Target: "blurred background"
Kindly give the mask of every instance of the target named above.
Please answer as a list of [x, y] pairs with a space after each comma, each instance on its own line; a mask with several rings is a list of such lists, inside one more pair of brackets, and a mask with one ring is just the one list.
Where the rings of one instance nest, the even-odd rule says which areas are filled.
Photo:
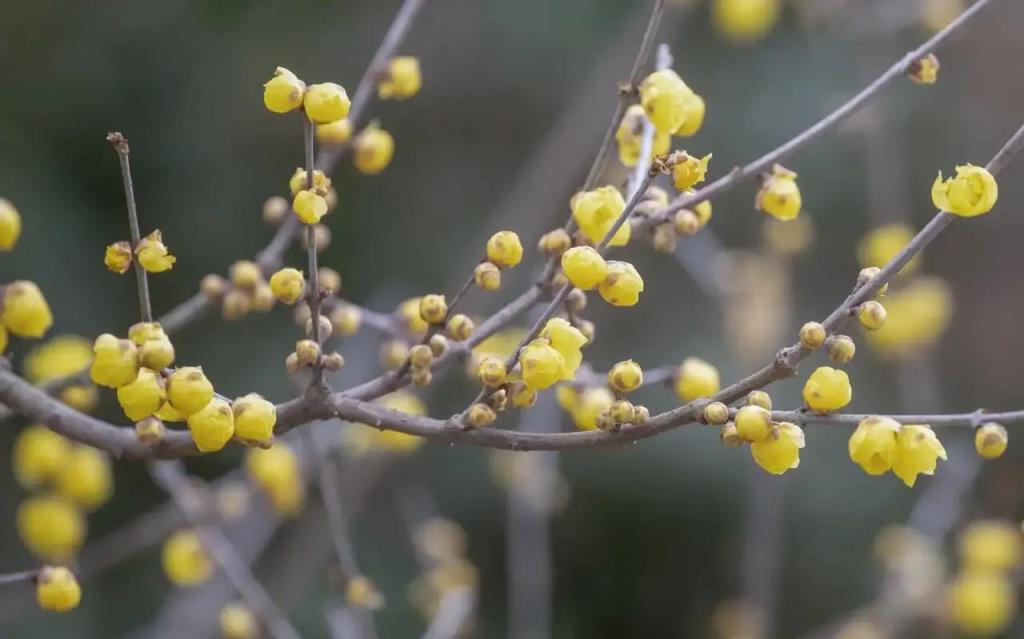
[[[910, 490], [893, 476], [869, 477], [848, 460], [846, 428], [810, 425], [800, 467], [778, 478], [756, 468], [746, 450], [723, 447], [714, 429], [690, 426], [619, 450], [528, 455], [510, 475], [509, 460], [484, 449], [430, 443], [390, 463], [363, 489], [350, 524], [356, 554], [388, 602], [375, 616], [379, 637], [420, 636], [426, 623], [407, 593], [420, 568], [407, 529], [418, 513], [439, 514], [462, 526], [478, 577], [474, 635], [481, 637], [795, 637], [842, 622], [877, 598], [890, 572], [873, 550], [879, 530], [909, 520], [948, 549], [959, 525], [972, 518], [1022, 517], [1020, 449], [979, 467], [968, 430], [940, 431], [952, 459]], [[5, 0], [0, 5], [0, 195], [17, 204], [26, 227], [17, 251], [0, 256], [0, 279], [33, 278], [45, 292], [57, 319], [51, 335], [124, 332], [137, 313], [134, 282], [107, 272], [100, 259], [105, 245], [128, 236], [116, 157], [103, 137], [113, 129], [129, 136], [143, 234], [157, 227], [179, 260], [170, 274], [150, 278], [157, 314], [193, 295], [200, 279], [258, 251], [274, 233], [260, 218], [265, 198], [286, 193], [288, 176], [303, 160], [298, 120], [275, 117], [261, 105], [261, 85], [280, 64], [309, 81], [336, 81], [353, 90], [400, 3], [236, 0], [168, 2]], [[385, 313], [412, 295], [458, 289], [491, 232], [509, 227], [522, 235], [528, 258], [497, 294], [472, 293], [465, 307], [481, 317], [523, 290], [540, 261], [534, 242], [568, 216], [568, 199], [582, 183], [634, 57], [652, 3], [602, 0], [429, 0], [399, 52], [421, 58], [423, 91], [408, 102], [374, 102], [367, 112], [397, 139], [394, 162], [381, 176], [361, 176], [344, 160], [332, 177], [341, 203], [328, 220], [333, 239], [320, 261], [342, 273], [344, 298]], [[725, 384], [761, 365], [809, 319], [821, 319], [846, 296], [860, 268], [858, 245], [871, 229], [892, 222], [918, 228], [934, 214], [928, 191], [936, 173], [966, 162], [984, 164], [1024, 119], [1024, 95], [1012, 69], [1024, 55], [1021, 3], [997, 0], [937, 52], [943, 67], [934, 87], [897, 81], [857, 115], [784, 163], [798, 173], [805, 208], [798, 230], [779, 234], [753, 206], [756, 184], [745, 184], [715, 200], [712, 223], [668, 256], [639, 240], [621, 252], [642, 272], [646, 287], [640, 306], [619, 309], [593, 300], [585, 315], [597, 325], [597, 341], [584, 352], [596, 371], [631, 356], [647, 368], [699, 357], [717, 365]], [[809, 0], [783, 3], [776, 20], [742, 41], [702, 1], [670, 3], [657, 38], [674, 53], [676, 71], [707, 101], [707, 121], [697, 136], [676, 142], [695, 154], [713, 153], [710, 175], [719, 176], [790, 138], [847, 99], [963, 7], [951, 0]], [[855, 412], [951, 412], [1022, 407], [1019, 272], [1023, 167], [1013, 164], [1000, 179], [1000, 202], [993, 215], [956, 223], [895, 286], [893, 296], [926, 280], [943, 291], [921, 303], [908, 301], [904, 331], [926, 337], [911, 353], [868, 343], [857, 330], [858, 356], [849, 366]], [[157, 546], [83, 579], [83, 606], [68, 616], [47, 615], [6, 590], [0, 591], [0, 635], [7, 637], [214, 636], [217, 609], [189, 608], [161, 573]], [[254, 390], [277, 402], [294, 395], [282, 363], [298, 332], [287, 309], [229, 322], [211, 314], [174, 339], [180, 361], [199, 363], [229, 398]], [[327, 636], [322, 613], [333, 592], [323, 567], [330, 552], [322, 511], [311, 501], [307, 513], [269, 528], [257, 572], [305, 637]], [[139, 462], [115, 463], [116, 498], [91, 516], [85, 550], [167, 501]], [[13, 514], [25, 495], [4, 463], [0, 473], [0, 573], [36, 565], [17, 537]], [[376, 376], [378, 335], [366, 329], [337, 343], [349, 362], [336, 388]], [[477, 388], [457, 370], [420, 394], [436, 417], [450, 415], [472, 398]], [[237, 467], [243, 453], [238, 449], [187, 463], [191, 472], [214, 479]], [[569, 416], [544, 403], [524, 415], [523, 429], [573, 429]], [[957, 630], [928, 614], [898, 636], [955, 636]], [[771, 388], [776, 408], [797, 408], [801, 378]], [[672, 390], [653, 387], [641, 396], [654, 413], [678, 404]], [[111, 393], [103, 392], [98, 415], [125, 423]], [[11, 418], [0, 432], [0, 450], [7, 451], [22, 423]], [[622, 184], [626, 170], [609, 166], [603, 182]], [[23, 341], [11, 349], [17, 366], [29, 348]], [[304, 258], [296, 247], [287, 260], [300, 269]]]

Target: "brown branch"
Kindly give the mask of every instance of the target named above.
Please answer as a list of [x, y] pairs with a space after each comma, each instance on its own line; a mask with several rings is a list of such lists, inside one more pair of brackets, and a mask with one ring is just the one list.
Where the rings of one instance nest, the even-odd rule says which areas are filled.
[[130, 229], [130, 238], [133, 257], [132, 261], [136, 277], [141, 318], [143, 322], [152, 322], [152, 314], [147, 275], [145, 270], [135, 253], [141, 240], [141, 235], [129, 159], [130, 149], [128, 140], [119, 132], [112, 132], [107, 134], [106, 139], [113, 147], [118, 156], [125, 195]]

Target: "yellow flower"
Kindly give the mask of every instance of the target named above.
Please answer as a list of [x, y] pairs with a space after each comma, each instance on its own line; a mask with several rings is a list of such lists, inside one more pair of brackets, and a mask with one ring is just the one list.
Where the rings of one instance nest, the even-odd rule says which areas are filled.
[[182, 530], [174, 533], [165, 540], [162, 549], [162, 566], [165, 574], [174, 585], [187, 587], [197, 585], [207, 580], [213, 572], [213, 566], [196, 532], [192, 530]]
[[607, 376], [609, 386], [616, 391], [622, 393], [626, 393], [634, 391], [641, 387], [643, 382], [643, 372], [641, 368], [633, 359], [619, 362], [610, 369]]
[[566, 276], [573, 285], [584, 290], [592, 289], [602, 282], [608, 274], [608, 266], [603, 257], [594, 248], [587, 246], [578, 246], [568, 250], [561, 256], [561, 266]]
[[616, 306], [632, 306], [638, 303], [640, 294], [644, 289], [644, 281], [631, 263], [622, 261], [608, 261], [607, 266], [607, 275], [599, 284], [598, 288], [600, 294], [605, 301]]
[[12, 251], [20, 236], [22, 228], [21, 216], [10, 201], [0, 197], [0, 251]]
[[707, 170], [712, 154], [708, 154], [700, 158], [692, 156], [685, 152], [681, 152], [672, 167], [673, 184], [677, 190], [685, 192], [705, 180]]
[[[367, 425], [353, 424], [351, 428], [345, 430], [346, 440], [358, 455], [373, 450], [377, 450], [397, 454], [407, 454], [417, 449], [424, 441], [422, 437], [390, 430], [380, 430]], [[426, 415], [426, 406], [417, 396], [405, 391], [395, 391], [374, 401], [377, 403], [393, 410], [415, 415]]]
[[756, 207], [778, 219], [784, 221], [795, 219], [799, 215], [802, 205], [802, 197], [798, 186], [796, 182], [797, 174], [777, 164], [773, 168], [773, 172], [764, 180], [755, 200]]
[[128, 418], [134, 421], [139, 421], [157, 411], [167, 398], [163, 380], [158, 374], [148, 368], [140, 368], [135, 379], [128, 384], [118, 387], [117, 392], [118, 401]]
[[991, 520], [974, 521], [966, 528], [960, 541], [960, 552], [964, 569], [971, 571], [1009, 571], [1019, 566], [1024, 558], [1024, 549], [1021, 528], [1009, 521]]
[[908, 74], [911, 80], [916, 83], [928, 85], [933, 84], [937, 81], [937, 75], [940, 68], [940, 64], [938, 59], [932, 52], [913, 62], [908, 69]]
[[3, 297], [0, 303], [0, 323], [13, 335], [25, 338], [41, 338], [52, 324], [53, 318], [49, 307], [39, 288], [35, 283], [25, 280], [16, 280], [2, 287]]
[[563, 384], [558, 386], [556, 393], [556, 397], [560, 405], [572, 416], [575, 426], [581, 430], [593, 430], [597, 428], [597, 419], [600, 414], [610, 410], [615, 400], [614, 396], [609, 389], [601, 387], [590, 387], [577, 392], [572, 386]]
[[500, 231], [491, 236], [486, 245], [487, 259], [500, 267], [513, 267], [520, 263], [523, 255], [523, 248], [518, 235], [511, 231]]
[[803, 389], [803, 398], [807, 407], [818, 413], [828, 413], [842, 408], [848, 404], [852, 397], [852, 389], [848, 376], [844, 371], [828, 367], [819, 367], [811, 375], [806, 382]]
[[258, 624], [252, 612], [244, 605], [240, 603], [233, 603], [223, 607], [219, 615], [219, 625], [222, 639], [255, 639], [259, 636]]
[[[308, 183], [307, 173], [305, 169], [301, 167], [297, 167], [289, 179], [289, 189], [293, 197], [302, 191], [307, 189]], [[321, 195], [325, 195], [331, 189], [332, 183], [331, 179], [326, 176], [322, 170], [314, 169], [313, 176], [312, 186], [309, 190]], [[260, 277], [259, 267], [254, 263], [246, 260], [243, 260], [237, 263], [248, 264], [255, 277]], [[250, 286], [256, 283], [253, 281]]]
[[979, 456], [985, 459], [995, 459], [1001, 457], [1005, 452], [1008, 446], [1008, 434], [1006, 428], [999, 423], [989, 422], [978, 428], [975, 433], [975, 442], [976, 450]]
[[175, 257], [169, 254], [168, 250], [162, 241], [162, 236], [160, 230], [155, 230], [146, 237], [141, 239], [134, 250], [139, 262], [147, 272], [154, 273], [164, 272], [171, 269], [176, 261]]
[[752, 405], [747, 405], [742, 407], [737, 411], [735, 419], [737, 434], [746, 441], [754, 443], [767, 440], [773, 433], [771, 413], [763, 407]]
[[582, 356], [581, 349], [588, 341], [581, 331], [574, 327], [567, 321], [561, 318], [552, 318], [546, 324], [539, 337], [549, 340], [550, 344], [563, 358], [563, 367], [561, 373], [562, 380], [574, 379], [576, 371], [582, 362]]
[[676, 72], [670, 69], [664, 69], [653, 72], [644, 79], [640, 87], [640, 98], [642, 107], [656, 130], [660, 133], [670, 135], [685, 124], [688, 112], [686, 102], [688, 96], [692, 91], [679, 76]]
[[287, 69], [282, 67], [277, 67], [273, 78], [264, 84], [264, 103], [267, 109], [275, 113], [283, 114], [299, 108], [303, 102], [303, 96], [307, 86]]
[[756, 463], [769, 473], [780, 475], [788, 470], [799, 466], [799, 452], [805, 445], [804, 433], [797, 425], [787, 422], [781, 422], [775, 426], [770, 435], [766, 439], [751, 443], [751, 453]]
[[967, 164], [956, 167], [956, 175], [943, 181], [941, 171], [932, 186], [932, 199], [936, 208], [963, 217], [973, 217], [989, 212], [998, 200], [998, 185], [993, 175], [985, 168]]
[[959, 576], [953, 583], [950, 589], [950, 604], [952, 617], [957, 626], [966, 633], [977, 636], [993, 636], [1001, 634], [1009, 625], [1015, 615], [1017, 594], [1009, 577], [997, 573], [978, 571], [967, 571]]
[[121, 339], [109, 334], [102, 334], [96, 338], [93, 347], [94, 356], [90, 371], [90, 378], [97, 384], [111, 388], [117, 388], [131, 382], [136, 379], [138, 370], [137, 355], [137, 346], [128, 339]]
[[886, 322], [879, 330], [865, 333], [865, 337], [870, 345], [885, 355], [896, 358], [904, 358], [918, 353], [924, 348], [935, 343], [949, 325], [953, 309], [952, 295], [948, 285], [937, 277], [919, 277], [906, 286], [889, 293], [886, 297]]
[[348, 114], [351, 104], [346, 91], [342, 86], [334, 83], [322, 83], [309, 86], [303, 97], [303, 106], [307, 116], [311, 121], [317, 124], [329, 124], [344, 119]]
[[947, 460], [946, 451], [931, 428], [926, 425], [904, 425], [897, 435], [897, 451], [892, 464], [892, 471], [910, 487], [914, 486], [918, 474], [932, 475], [937, 465], [937, 459]]
[[269, 448], [251, 448], [246, 452], [245, 461], [245, 468], [248, 475], [256, 484], [267, 490], [276, 485], [283, 484], [294, 481], [301, 481], [299, 462], [293, 450], [286, 444], [282, 442], [277, 442]]
[[235, 433], [239, 438], [249, 442], [264, 442], [272, 440], [274, 427], [276, 423], [276, 406], [256, 393], [251, 393], [243, 397], [237, 398], [232, 405], [232, 410], [234, 417]]
[[551, 345], [547, 339], [535, 339], [522, 348], [520, 358], [522, 369], [522, 377], [529, 387], [535, 390], [542, 390], [548, 388], [563, 379], [567, 368], [567, 364], [562, 354]]
[[689, 137], [695, 135], [702, 126], [705, 116], [706, 107], [705, 102], [701, 96], [694, 92], [690, 91], [686, 95], [683, 102], [683, 107], [685, 114], [684, 122], [676, 130], [672, 135], [682, 137]]
[[357, 170], [365, 174], [371, 175], [380, 174], [390, 163], [394, 154], [395, 146], [394, 138], [386, 131], [375, 124], [371, 124], [356, 136], [353, 142], [353, 162]]
[[167, 399], [171, 406], [182, 414], [187, 417], [206, 407], [213, 397], [214, 391], [212, 384], [205, 375], [200, 367], [180, 367], [172, 373], [167, 382]]
[[59, 434], [40, 424], [28, 426], [19, 433], [13, 444], [11, 465], [14, 476], [20, 485], [27, 489], [34, 489], [55, 478], [60, 471], [66, 464], [71, 452], [70, 442]]
[[[572, 215], [586, 238], [595, 244], [602, 242], [624, 210], [626, 203], [618, 189], [613, 186], [605, 186], [594, 190], [576, 193], [570, 200]], [[628, 223], [622, 225], [616, 232], [609, 244], [613, 246], [625, 246], [631, 238], [631, 228]]]
[[701, 397], [709, 397], [717, 393], [720, 388], [719, 374], [716, 368], [704, 360], [694, 357], [688, 357], [682, 363], [677, 373], [675, 383], [675, 390], [682, 401], [688, 402]]
[[84, 338], [74, 335], [59, 335], [36, 347], [25, 357], [24, 370], [26, 378], [34, 384], [40, 384], [58, 378], [77, 373], [89, 366], [93, 358], [93, 352], [89, 342]]
[[[862, 267], [883, 267], [895, 257], [915, 236], [915, 232], [913, 228], [905, 224], [894, 223], [878, 226], [869, 231], [859, 242], [857, 248], [857, 254], [858, 260]], [[910, 274], [920, 266], [920, 254], [908, 262], [901, 270], [900, 274]]]
[[36, 596], [38, 605], [45, 610], [57, 612], [67, 612], [77, 607], [81, 598], [81, 588], [73, 573], [68, 568], [61, 566], [44, 566], [39, 572], [36, 581]]
[[56, 476], [56, 488], [58, 493], [88, 513], [95, 510], [107, 502], [113, 494], [113, 479], [110, 461], [105, 453], [85, 445], [74, 446], [65, 463]]
[[378, 84], [378, 96], [382, 99], [391, 99], [402, 100], [410, 98], [418, 93], [422, 85], [422, 78], [418, 58], [411, 56], [400, 56], [391, 59], [386, 72]]
[[711, 11], [712, 24], [724, 39], [737, 44], [748, 44], [761, 39], [769, 33], [778, 20], [780, 9], [780, 0], [713, 0]]
[[71, 503], [61, 498], [52, 496], [35, 496], [26, 500], [18, 507], [16, 518], [18, 534], [25, 545], [32, 553], [46, 560], [59, 561], [67, 561], [77, 553], [85, 536], [86, 524], [83, 516]]
[[184, 422], [188, 417], [173, 407], [169, 402], [165, 402], [153, 415], [160, 420], [166, 422]]
[[222, 399], [215, 397], [209, 401], [203, 409], [189, 415], [187, 419], [187, 424], [197, 448], [202, 452], [211, 452], [221, 450], [234, 434], [234, 422], [233, 415], [230, 405]]
[[9, 335], [7, 329], [0, 323], [0, 356], [6, 351], [9, 339]]
[[341, 145], [348, 141], [351, 137], [352, 131], [352, 124], [349, 119], [345, 118], [329, 124], [318, 125], [316, 128], [316, 138], [319, 143], [326, 145]]
[[293, 208], [299, 220], [305, 224], [317, 224], [328, 211], [328, 206], [325, 198], [313, 191], [303, 190], [298, 192], [293, 201]]
[[276, 299], [281, 302], [287, 304], [294, 304], [301, 299], [305, 291], [306, 285], [302, 271], [292, 268], [283, 268], [274, 273], [269, 280], [269, 284]]
[[104, 262], [105, 266], [111, 271], [118, 274], [124, 274], [131, 268], [133, 256], [131, 245], [126, 241], [119, 241], [107, 246], [105, 251]]
[[128, 331], [128, 337], [135, 345], [140, 346], [150, 340], [162, 339], [167, 337], [161, 325], [156, 322], [138, 322], [130, 327]]
[[173, 363], [175, 356], [175, 350], [169, 338], [165, 335], [158, 338], [145, 341], [138, 349], [139, 357], [139, 361], [141, 365], [154, 370], [162, 370], [168, 367]]
[[868, 475], [881, 475], [890, 470], [897, 451], [897, 434], [902, 426], [898, 422], [888, 417], [871, 416], [862, 420], [852, 434], [848, 444], [848, 452], [851, 460], [861, 466]]
[[[627, 167], [635, 166], [639, 160], [643, 142], [643, 129], [646, 118], [642, 105], [632, 105], [627, 110], [616, 132], [616, 138], [620, 162]], [[664, 155], [669, 152], [671, 143], [671, 134], [655, 132], [650, 155], [647, 159], [648, 163], [655, 156]]]

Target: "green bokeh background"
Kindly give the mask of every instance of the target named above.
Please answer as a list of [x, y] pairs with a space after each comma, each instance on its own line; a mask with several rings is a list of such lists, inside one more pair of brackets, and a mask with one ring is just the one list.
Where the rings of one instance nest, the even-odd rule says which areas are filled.
[[[103, 136], [114, 129], [129, 136], [143, 231], [159, 227], [179, 260], [172, 273], [150, 279], [158, 314], [191, 295], [200, 278], [260, 249], [273, 232], [260, 221], [261, 205], [303, 160], [299, 120], [272, 116], [261, 104], [260, 85], [279, 64], [312, 81], [336, 81], [353, 90], [397, 7], [397, 2], [242, 1], [4, 0], [0, 9], [0, 194], [17, 204], [26, 226], [18, 251], [0, 256], [0, 281], [30, 277], [43, 288], [57, 318], [53, 333], [124, 332], [136, 313], [133, 282], [107, 273], [100, 260], [104, 246], [127, 235], [117, 163]], [[346, 297], [381, 311], [424, 291], [453, 291], [476, 262], [486, 235], [503, 227], [522, 231], [529, 261], [496, 297], [474, 292], [467, 306], [480, 313], [513, 296], [537, 263], [536, 237], [566, 217], [568, 198], [582, 181], [637, 46], [649, 3], [602, 0], [430, 0], [401, 51], [422, 58], [424, 90], [410, 102], [374, 104], [369, 110], [398, 140], [395, 161], [381, 177], [360, 176], [344, 161], [333, 177], [342, 203], [328, 221], [335, 239], [321, 260], [342, 273]], [[553, 515], [554, 637], [703, 637], [715, 604], [742, 591], [742, 554], [752, 480], [777, 484], [783, 543], [765, 548], [780, 564], [774, 583], [778, 637], [795, 637], [873, 599], [879, 574], [870, 558], [873, 535], [885, 524], [902, 521], [929, 481], [908, 490], [893, 477], [869, 478], [846, 460], [846, 431], [811, 428], [800, 469], [779, 479], [754, 472], [748, 451], [725, 449], [709, 429], [688, 428], [620, 450], [562, 455], [560, 462], [572, 494], [565, 510]], [[803, 321], [826, 314], [845, 294], [858, 270], [853, 246], [873, 222], [903, 217], [922, 225], [933, 212], [927, 189], [937, 170], [987, 159], [1024, 119], [1024, 100], [1013, 65], [1024, 56], [1020, 4], [999, 0], [941, 49], [940, 83], [928, 89], [897, 81], [867, 111], [786, 162], [799, 173], [806, 211], [818, 230], [814, 247], [792, 265], [792, 294], [767, 303], [787, 305], [786, 342]], [[910, 19], [918, 3], [907, 0], [810, 2], [832, 17], [809, 25], [789, 6], [776, 30], [764, 42], [736, 48], [713, 34], [704, 4], [670, 8], [658, 40], [671, 44], [677, 70], [708, 102], [707, 124], [685, 148], [714, 154], [711, 171], [717, 176], [791, 137], [837, 105], [928, 35]], [[1020, 407], [1022, 227], [1020, 166], [1011, 166], [1001, 181], [997, 213], [954, 225], [925, 255], [925, 269], [949, 279], [957, 303], [952, 325], [931, 359], [942, 405], [912, 406], [937, 411]], [[586, 352], [597, 369], [630, 356], [651, 367], [696, 355], [717, 363], [728, 381], [764, 358], [735, 354], [722, 338], [720, 310], [675, 261], [638, 243], [624, 252], [646, 278], [641, 305], [618, 310], [593, 299], [587, 316], [598, 324], [598, 342]], [[491, 479], [488, 450], [427, 444], [398, 473], [430, 487], [440, 512], [465, 526], [481, 579], [478, 637], [500, 637], [506, 629], [505, 492]], [[287, 310], [230, 323], [209, 316], [174, 340], [180, 361], [200, 363], [228, 397], [255, 390], [278, 402], [293, 392], [281, 365], [296, 332]], [[82, 608], [64, 618], [41, 614], [30, 606], [0, 621], [1, 637], [141, 637], [169, 592], [155, 550], [86, 583]], [[353, 524], [357, 552], [390, 601], [378, 616], [381, 637], [417, 636], [423, 625], [406, 600], [404, 588], [418, 570], [386, 479]], [[863, 347], [849, 369], [856, 392], [851, 411], [901, 411], [921, 381], [912, 370], [901, 385], [894, 367]], [[89, 519], [92, 541], [163, 501], [139, 463], [120, 463], [116, 498]], [[1020, 517], [1020, 458], [1013, 446], [1006, 459], [987, 465], [964, 514]], [[730, 248], [757, 246], [763, 217], [751, 207], [755, 188], [748, 183], [716, 200], [712, 231]], [[34, 565], [13, 531], [14, 511], [23, 496], [4, 461], [0, 474], [0, 573]], [[330, 589], [320, 575], [308, 580], [291, 615], [306, 637], [324, 636], [321, 608]], [[453, 374], [428, 399], [435, 415], [451, 414], [476, 391]], [[868, 165], [896, 177], [901, 196], [869, 212]], [[377, 374], [372, 347], [339, 342], [351, 363], [345, 379], [353, 383]], [[200, 474], [217, 476], [239, 463], [237, 450], [189, 464]], [[772, 391], [777, 406], [796, 406], [801, 382], [790, 379]], [[11, 419], [0, 433], [4, 459], [20, 423]], [[668, 392], [652, 392], [643, 398], [656, 410], [672, 406]], [[865, 146], [866, 126], [880, 126], [883, 149]], [[106, 392], [101, 414], [119, 424], [123, 418]], [[261, 574], [272, 583], [289, 563], [279, 559]], [[760, 298], [746, 313], [771, 313]], [[16, 364], [29, 346], [20, 342], [12, 348]]]

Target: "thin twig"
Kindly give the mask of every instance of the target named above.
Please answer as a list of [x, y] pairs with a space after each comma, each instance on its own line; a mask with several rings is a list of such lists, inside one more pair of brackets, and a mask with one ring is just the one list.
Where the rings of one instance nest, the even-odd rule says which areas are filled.
[[0, 574], [0, 586], [5, 586], [34, 580], [38, 576], [39, 570], [37, 569], [4, 574]]
[[[315, 224], [307, 224], [306, 229], [308, 264], [308, 277], [307, 304], [310, 310], [311, 338], [318, 346], [322, 346], [320, 327], [321, 305], [322, 301], [320, 286]], [[306, 188], [312, 191], [314, 184], [315, 127], [308, 117], [302, 114], [303, 124], [306, 179]], [[313, 375], [310, 384], [310, 388], [324, 389], [323, 368], [323, 357], [321, 353], [313, 364]]]
[[129, 141], [119, 132], [112, 132], [107, 134], [106, 140], [112, 145], [118, 156], [121, 172], [126, 201], [130, 230], [130, 239], [133, 256], [132, 260], [136, 278], [141, 318], [143, 322], [152, 322], [152, 314], [147, 274], [138, 257], [135, 253], [141, 240], [141, 235], [129, 158], [130, 154]]

